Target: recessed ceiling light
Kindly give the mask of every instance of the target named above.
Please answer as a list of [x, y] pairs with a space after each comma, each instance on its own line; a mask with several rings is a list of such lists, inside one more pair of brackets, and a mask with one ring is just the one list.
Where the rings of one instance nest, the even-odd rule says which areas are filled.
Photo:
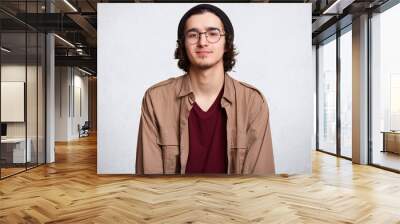
[[12, 51], [4, 47], [1, 47], [1, 51], [3, 51], [7, 53], [10, 53]]
[[74, 45], [70, 42], [60, 36], [56, 34], [53, 35], [68, 45], [74, 48], [75, 48], [75, 45]]
[[356, 0], [337, 0], [327, 8], [322, 14], [342, 14], [344, 9], [354, 2]]
[[78, 71], [79, 70], [84, 73], [89, 75], [92, 76], [92, 74], [87, 71], [82, 69], [78, 67]]
[[67, 1], [69, 0], [64, 0], [64, 1], [73, 11], [78, 12], [78, 10], [69, 2]]

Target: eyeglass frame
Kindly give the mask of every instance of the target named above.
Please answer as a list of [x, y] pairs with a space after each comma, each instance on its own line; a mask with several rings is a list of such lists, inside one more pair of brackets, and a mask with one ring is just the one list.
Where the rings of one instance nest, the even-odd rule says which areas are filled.
[[[226, 36], [226, 33], [221, 31], [221, 30], [217, 28], [213, 28], [213, 29], [208, 30], [204, 32], [200, 32], [196, 30], [191, 30], [186, 32], [183, 36], [184, 36], [184, 40], [188, 39], [186, 37], [187, 33], [192, 32], [197, 32], [199, 36], [198, 37], [196, 42], [193, 43], [187, 42], [192, 45], [196, 44], [200, 41], [202, 33], [203, 35], [204, 33], [207, 42], [213, 44], [218, 43], [222, 36]], [[217, 30], [218, 31], [220, 36], [218, 40], [215, 42], [210, 42], [208, 39], [207, 32], [212, 31], [214, 30]]]

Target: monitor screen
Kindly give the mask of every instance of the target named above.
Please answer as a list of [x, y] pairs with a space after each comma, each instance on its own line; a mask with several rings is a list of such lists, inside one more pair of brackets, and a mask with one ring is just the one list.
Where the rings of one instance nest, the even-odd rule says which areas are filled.
[[7, 136], [7, 124], [3, 123], [1, 123], [1, 136]]

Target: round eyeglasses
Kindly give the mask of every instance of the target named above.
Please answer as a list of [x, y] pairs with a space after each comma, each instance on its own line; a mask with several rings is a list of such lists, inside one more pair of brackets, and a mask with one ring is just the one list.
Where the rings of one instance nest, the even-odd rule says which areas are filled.
[[185, 37], [186, 41], [190, 44], [196, 44], [200, 40], [200, 36], [203, 34], [205, 34], [206, 40], [210, 43], [216, 43], [220, 40], [221, 36], [225, 36], [225, 34], [222, 34], [220, 30], [216, 29], [212, 29], [205, 32], [192, 31], [188, 31], [185, 35]]

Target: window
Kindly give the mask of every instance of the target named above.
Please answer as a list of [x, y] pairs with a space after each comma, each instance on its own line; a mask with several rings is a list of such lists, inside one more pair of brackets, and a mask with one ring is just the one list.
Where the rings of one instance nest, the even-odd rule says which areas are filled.
[[336, 38], [324, 44], [319, 46], [318, 51], [318, 117], [318, 149], [325, 151], [332, 153], [336, 153], [336, 83]]
[[400, 170], [400, 64], [398, 59], [400, 58], [400, 33], [397, 31], [400, 23], [400, 5], [397, 5], [379, 14], [374, 14], [371, 20], [371, 48], [371, 69], [372, 67], [371, 76], [371, 121], [372, 153], [371, 155], [373, 164], [397, 170]]
[[340, 144], [341, 142], [340, 152], [341, 156], [352, 158], [352, 38], [351, 25], [346, 33], [346, 30], [340, 37], [340, 123]]

